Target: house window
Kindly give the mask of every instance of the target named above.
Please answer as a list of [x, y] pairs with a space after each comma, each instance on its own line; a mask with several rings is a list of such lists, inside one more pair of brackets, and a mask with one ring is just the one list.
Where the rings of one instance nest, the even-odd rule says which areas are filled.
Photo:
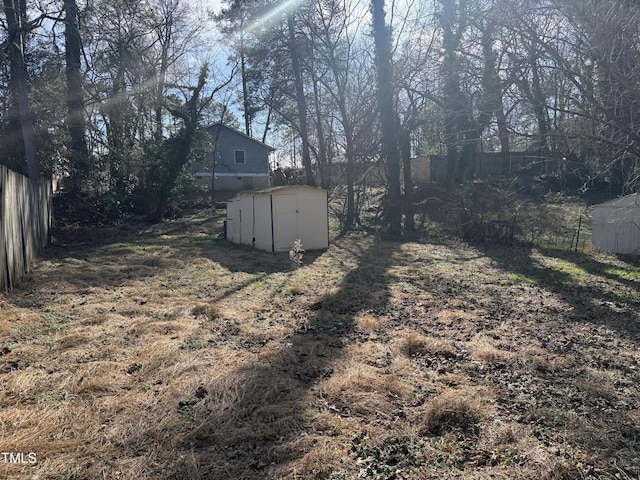
[[237, 164], [245, 164], [245, 151], [243, 150], [235, 150], [234, 153], [234, 163]]

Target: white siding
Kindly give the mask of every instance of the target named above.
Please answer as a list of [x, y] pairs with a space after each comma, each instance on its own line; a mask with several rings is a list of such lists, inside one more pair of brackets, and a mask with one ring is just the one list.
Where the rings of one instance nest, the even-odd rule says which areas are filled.
[[270, 198], [257, 198], [254, 202], [254, 232], [256, 240], [254, 246], [259, 249], [268, 251], [272, 251], [273, 246], [272, 227], [272, 215]]
[[[272, 251], [289, 251], [296, 239], [300, 239], [305, 250], [328, 248], [328, 211], [326, 190], [304, 186], [285, 186], [256, 191], [241, 192], [227, 205], [228, 239], [235, 242], [250, 245], [263, 250]], [[239, 234], [235, 234], [238, 229]]]
[[240, 203], [238, 198], [227, 201], [227, 240], [236, 243], [240, 244]]
[[299, 221], [298, 236], [301, 240], [304, 249], [311, 250], [326, 248], [328, 247], [328, 221], [327, 200], [326, 191], [320, 190], [309, 194], [299, 195], [297, 204]]
[[244, 194], [239, 195], [240, 201], [240, 243], [248, 245], [253, 245], [253, 220], [254, 216], [253, 207], [253, 196]]
[[299, 220], [297, 206], [297, 196], [294, 192], [293, 194], [278, 194], [272, 196], [273, 206], [274, 251], [289, 251], [293, 245], [294, 241], [299, 238], [298, 229]]
[[640, 254], [640, 194], [635, 194], [594, 206], [592, 230], [592, 241], [594, 250], [625, 254]]

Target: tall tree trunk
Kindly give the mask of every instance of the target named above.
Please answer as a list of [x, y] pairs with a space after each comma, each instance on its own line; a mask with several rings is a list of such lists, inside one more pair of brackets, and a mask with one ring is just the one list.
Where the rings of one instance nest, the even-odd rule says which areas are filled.
[[509, 135], [503, 102], [502, 85], [501, 80], [496, 70], [496, 55], [493, 48], [494, 44], [495, 23], [490, 21], [482, 32], [481, 42], [483, 54], [484, 67], [482, 79], [483, 91], [483, 98], [480, 109], [480, 114], [478, 120], [478, 137], [482, 138], [483, 131], [489, 126], [492, 115], [495, 115], [503, 162], [502, 167], [504, 175], [510, 173], [510, 156]]
[[161, 46], [160, 64], [157, 79], [155, 97], [155, 132], [154, 136], [156, 142], [160, 142], [163, 137], [163, 111], [164, 97], [166, 77], [169, 65], [169, 49], [171, 44], [174, 25], [174, 21], [169, 5], [163, 13], [162, 24], [157, 28], [159, 41]]
[[114, 189], [118, 189], [122, 184], [125, 172], [125, 167], [124, 163], [127, 139], [126, 138], [125, 117], [127, 109], [125, 95], [126, 91], [125, 78], [125, 66], [121, 63], [118, 67], [117, 71], [113, 79], [113, 83], [110, 95], [110, 100], [105, 107], [105, 113], [108, 118], [107, 123], [107, 138], [109, 153], [110, 188]]
[[443, 49], [442, 74], [445, 105], [444, 118], [444, 140], [446, 147], [447, 169], [447, 183], [453, 183], [456, 179], [456, 173], [458, 169], [459, 157], [458, 146], [461, 135], [462, 111], [464, 109], [457, 62], [456, 53], [459, 44], [462, 28], [458, 25], [457, 32], [454, 27], [458, 21], [456, 13], [456, 6], [454, 0], [443, 0], [442, 5], [442, 11], [439, 17], [440, 25], [443, 31]]
[[[316, 131], [318, 143], [317, 154], [317, 161], [320, 177], [320, 184], [322, 188], [329, 189], [329, 176], [327, 170], [327, 146], [324, 128], [321, 104], [321, 93], [318, 76], [314, 75], [312, 79], [313, 92], [313, 96], [315, 112]], [[312, 54], [308, 60], [311, 73], [316, 71], [316, 65]], [[311, 37], [311, 47], [315, 52], [315, 46], [314, 39]]]
[[495, 113], [498, 130], [498, 134], [501, 146], [501, 152], [503, 160], [502, 170], [503, 168], [503, 174], [511, 174], [511, 162], [510, 149], [509, 134], [506, 117], [502, 103], [502, 101]]
[[318, 155], [317, 162], [320, 173], [320, 180], [322, 188], [329, 188], [329, 184], [326, 167], [327, 161], [327, 155], [326, 140], [324, 131], [320, 101], [320, 94], [318, 86], [318, 80], [314, 77], [313, 84], [316, 119], [316, 129], [318, 140]]
[[67, 106], [68, 110], [67, 127], [70, 138], [70, 153], [72, 169], [72, 189], [77, 192], [84, 186], [89, 176], [88, 151], [86, 140], [86, 131], [83, 94], [83, 85], [81, 73], [81, 41], [78, 24], [78, 8], [75, 0], [64, 0], [65, 16], [65, 49], [67, 92]]
[[347, 212], [344, 226], [345, 230], [351, 229], [354, 225], [356, 221], [355, 181], [355, 153], [353, 143], [353, 135], [350, 129], [349, 130], [345, 129], [346, 145], [346, 172], [347, 194]]
[[539, 60], [540, 53], [538, 52], [539, 42], [535, 39], [531, 39], [525, 46], [528, 56], [528, 64], [531, 74], [531, 79], [523, 78], [520, 80], [519, 85], [526, 98], [530, 101], [536, 120], [538, 128], [538, 141], [535, 147], [536, 153], [541, 156], [548, 152], [549, 122], [546, 99], [543, 91]]
[[401, 131], [401, 137], [400, 146], [403, 170], [404, 190], [405, 220], [405, 229], [408, 231], [415, 231], [413, 196], [413, 182], [411, 176], [411, 145], [410, 132], [408, 128], [403, 128]]
[[294, 78], [296, 100], [298, 115], [298, 129], [300, 134], [302, 145], [302, 162], [305, 172], [306, 184], [315, 186], [312, 168], [309, 142], [307, 118], [307, 107], [305, 95], [297, 41], [295, 33], [295, 28], [293, 14], [287, 15], [288, 37], [288, 44], [292, 65], [292, 70]]
[[371, 0], [371, 8], [373, 20], [373, 31], [375, 46], [375, 63], [377, 75], [377, 100], [380, 117], [382, 139], [382, 156], [386, 161], [388, 176], [389, 188], [385, 212], [391, 232], [399, 233], [401, 229], [401, 219], [402, 215], [401, 204], [400, 157], [398, 142], [398, 129], [397, 114], [395, 109], [391, 52], [391, 41], [389, 29], [385, 22], [384, 0]]
[[351, 229], [355, 224], [357, 219], [356, 208], [355, 185], [355, 169], [356, 159], [354, 126], [349, 114], [345, 77], [348, 77], [349, 67], [347, 60], [347, 64], [341, 67], [336, 57], [335, 46], [329, 35], [329, 31], [325, 29], [322, 33], [324, 38], [324, 42], [328, 49], [328, 60], [335, 86], [330, 90], [340, 114], [340, 122], [342, 125], [345, 142], [346, 168], [346, 183], [347, 189], [346, 208], [347, 212], [343, 227], [345, 231]]
[[531, 83], [532, 93], [533, 109], [537, 120], [539, 133], [539, 141], [538, 150], [541, 155], [545, 153], [548, 149], [549, 122], [545, 97], [542, 89], [540, 73], [537, 58], [533, 52], [534, 48], [532, 45], [531, 59], [532, 85]]
[[272, 114], [272, 108], [269, 104], [267, 112], [267, 116], [264, 129], [263, 132], [262, 139], [262, 143], [266, 143], [267, 139], [267, 135], [270, 129], [271, 118]]
[[15, 96], [15, 102], [17, 106], [28, 175], [32, 179], [38, 182], [40, 175], [40, 168], [36, 153], [36, 137], [33, 116], [28, 97], [28, 85], [27, 72], [24, 57], [24, 51], [25, 43], [23, 27], [26, 20], [26, 5], [25, 0], [3, 0], [8, 32], [8, 49], [11, 68], [11, 75], [12, 91]]
[[242, 19], [240, 27], [240, 49], [241, 71], [242, 82], [243, 104], [243, 109], [245, 125], [245, 132], [247, 136], [251, 136], [251, 118], [247, 80], [246, 62], [244, 34], [244, 19]]
[[467, 27], [467, 19], [466, 2], [462, 0], [457, 4], [454, 0], [442, 0], [443, 7], [439, 19], [443, 33], [443, 55], [442, 70], [445, 108], [444, 119], [445, 142], [447, 149], [447, 183], [461, 183], [468, 179], [473, 177], [474, 172], [477, 146], [479, 139], [476, 123], [473, 117], [472, 103], [469, 95], [461, 89], [460, 61], [457, 54], [463, 33]]

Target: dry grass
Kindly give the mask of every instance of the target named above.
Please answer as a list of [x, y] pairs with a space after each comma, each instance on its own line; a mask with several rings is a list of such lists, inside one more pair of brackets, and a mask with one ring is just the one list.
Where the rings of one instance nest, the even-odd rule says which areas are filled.
[[465, 433], [473, 433], [477, 431], [484, 415], [481, 399], [486, 393], [455, 389], [446, 389], [427, 403], [419, 419], [420, 430], [423, 434], [440, 435], [448, 431], [459, 431]]
[[409, 357], [413, 357], [431, 355], [447, 357], [454, 357], [456, 352], [455, 347], [451, 341], [417, 334], [416, 332], [411, 332], [403, 335], [398, 341], [398, 349], [404, 354]]
[[202, 304], [198, 304], [191, 309], [191, 315], [197, 318], [202, 317], [204, 320], [213, 321], [220, 318], [220, 314], [214, 306], [210, 305]]
[[369, 313], [365, 313], [356, 317], [356, 323], [357, 321], [356, 329], [363, 332], [373, 332], [378, 331], [381, 327], [381, 323], [379, 319]]
[[348, 361], [344, 361], [334, 367], [333, 375], [319, 386], [318, 393], [323, 402], [332, 410], [351, 416], [388, 415], [397, 399], [406, 399], [410, 393], [410, 387], [402, 378], [394, 374], [381, 372], [378, 367], [362, 363], [362, 359], [368, 357], [359, 357]]
[[504, 365], [513, 360], [515, 356], [510, 352], [502, 349], [495, 345], [496, 341], [483, 334], [480, 334], [475, 336], [471, 342], [469, 342], [469, 348], [472, 358], [490, 365]]
[[287, 254], [270, 255], [216, 241], [220, 219], [199, 216], [154, 227], [130, 227], [60, 237], [19, 289], [0, 298], [0, 429], [3, 452], [36, 452], [36, 464], [0, 463], [0, 477], [15, 479], [354, 479], [361, 478], [588, 479], [639, 478], [640, 330], [637, 264], [621, 258], [519, 249], [481, 251], [459, 243], [385, 242], [358, 233], [335, 241], [327, 252], [306, 252], [304, 266], [292, 271]]
[[436, 317], [438, 323], [449, 326], [457, 322], [461, 322], [473, 320], [479, 318], [476, 312], [464, 310], [465, 309], [449, 308], [450, 309], [443, 310], [439, 312]]

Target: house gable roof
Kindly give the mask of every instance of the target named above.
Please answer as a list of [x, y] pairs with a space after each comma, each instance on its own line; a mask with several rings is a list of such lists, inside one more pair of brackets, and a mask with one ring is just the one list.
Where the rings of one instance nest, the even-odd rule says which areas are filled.
[[247, 135], [243, 132], [234, 128], [230, 127], [219, 122], [218, 122], [208, 126], [204, 129], [208, 131], [211, 129], [216, 128], [223, 128], [234, 133], [243, 137], [267, 149], [272, 152], [276, 150], [275, 148], [270, 146]]

